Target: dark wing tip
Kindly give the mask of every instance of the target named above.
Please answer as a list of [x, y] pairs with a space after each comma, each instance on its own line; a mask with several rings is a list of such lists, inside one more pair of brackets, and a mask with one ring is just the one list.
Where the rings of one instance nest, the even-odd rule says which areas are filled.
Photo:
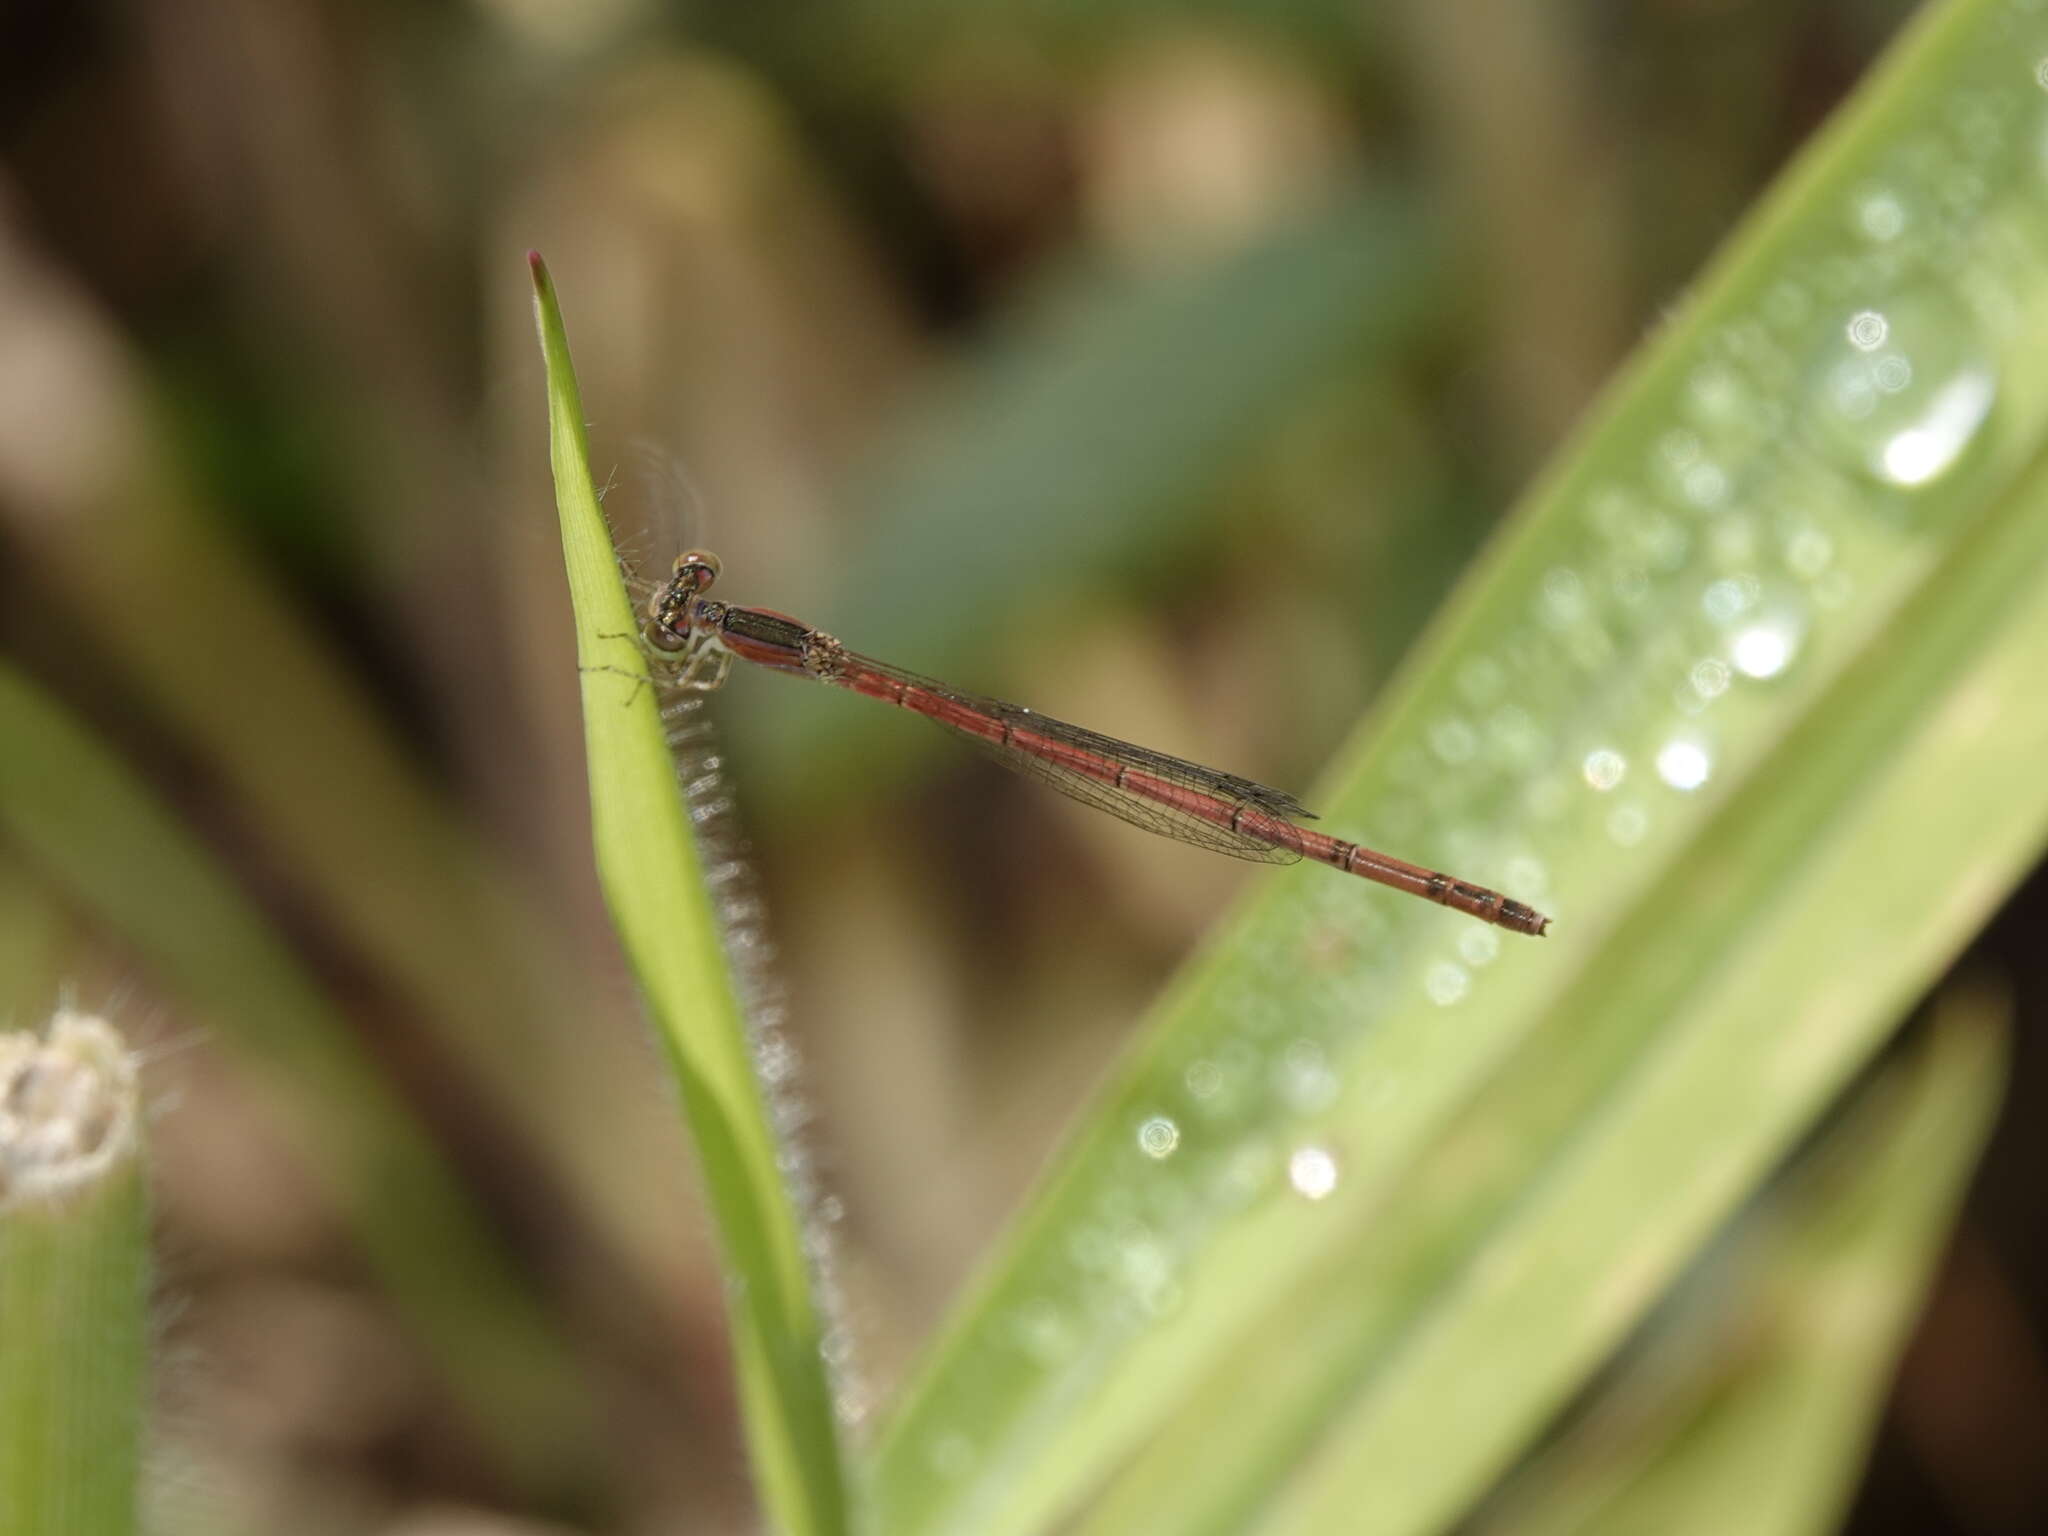
[[1319, 819], [1304, 807], [1292, 794], [1257, 782], [1231, 775], [1215, 775], [1215, 786], [1218, 791], [1255, 806], [1265, 813], [1286, 820], [1314, 820]]

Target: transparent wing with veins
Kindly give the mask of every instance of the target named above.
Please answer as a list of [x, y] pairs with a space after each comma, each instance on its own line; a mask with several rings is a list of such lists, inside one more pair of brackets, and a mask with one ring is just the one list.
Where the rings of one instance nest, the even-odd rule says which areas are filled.
[[[1077, 750], [1104, 761], [1285, 822], [1316, 819], [1290, 793], [1114, 738], [1019, 706], [971, 694], [871, 658], [849, 653], [847, 660], [856, 667], [964, 707], [976, 715]], [[903, 706], [926, 717], [1006, 768], [1146, 831], [1247, 861], [1274, 864], [1294, 863], [1302, 857], [1300, 848], [1244, 832], [1067, 766], [1025, 746], [1012, 744], [907, 704]]]
[[598, 496], [630, 587], [642, 601], [667, 576], [667, 551], [690, 548], [705, 521], [702, 496], [681, 460], [647, 437], [628, 437]]

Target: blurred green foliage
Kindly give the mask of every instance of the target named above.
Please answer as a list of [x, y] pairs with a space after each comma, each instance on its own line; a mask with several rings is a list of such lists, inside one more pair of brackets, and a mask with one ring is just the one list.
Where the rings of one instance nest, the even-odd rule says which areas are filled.
[[96, 1018], [61, 1009], [43, 1032], [0, 1033], [0, 1529], [60, 1536], [130, 1536], [138, 1527], [142, 1431], [150, 1372], [145, 1315], [150, 1271], [137, 1068], [118, 1035]]
[[[40, 8], [0, 47], [0, 643], [6, 647], [0, 982], [18, 1016], [40, 1017], [59, 982], [122, 999], [161, 1042], [158, 1202], [179, 1320], [166, 1347], [221, 1361], [166, 1418], [163, 1529], [377, 1528], [448, 1501], [611, 1526], [735, 1526], [751, 1505], [721, 1313], [731, 1286], [793, 1285], [788, 1262], [721, 1262], [594, 876], [572, 634], [552, 525], [522, 250], [546, 250], [570, 310], [604, 506], [643, 571], [691, 538], [721, 551], [731, 596], [790, 610], [891, 661], [1289, 787], [1339, 752], [1312, 804], [1331, 828], [1511, 889], [1559, 919], [1537, 947], [1314, 868], [1259, 876], [990, 777], [899, 715], [773, 679], [733, 679], [722, 773], [763, 882], [806, 1070], [783, 1127], [827, 1172], [804, 1236], [863, 1347], [829, 1364], [857, 1474], [890, 1529], [1343, 1527], [1364, 1483], [1386, 1528], [1441, 1528], [1488, 1495], [1571, 1509], [1555, 1482], [1499, 1480], [1815, 1122], [2036, 856], [2041, 382], [2041, 20], [2020, 2], [1951, 4], [1761, 207], [1697, 296], [1674, 297], [1901, 23], [1901, 0], [1596, 8], [1324, 4], [597, 6], [348, 9], [294, 0], [252, 8]], [[1801, 1519], [1837, 1508], [1898, 1335], [1875, 1328], [1802, 1462]], [[1953, 1196], [1931, 1171], [1881, 1268], [1903, 1317]], [[706, 523], [678, 534], [630, 468], [646, 438], [682, 461]], [[1920, 1453], [2045, 1463], [2025, 1414], [2004, 1413]], [[1097, 1097], [1009, 1238], [991, 1238], [1091, 1090]], [[1131, 1021], [1192, 949], [1134, 1054], [1110, 1070]], [[1797, 1218], [1756, 1259], [1802, 1275]], [[1607, 1481], [1660, 1455], [1650, 1420]], [[1552, 455], [1632, 349], [1640, 360]], [[1553, 461], [1491, 546], [1498, 509]], [[1991, 1350], [2024, 1399], [2028, 1354]]]

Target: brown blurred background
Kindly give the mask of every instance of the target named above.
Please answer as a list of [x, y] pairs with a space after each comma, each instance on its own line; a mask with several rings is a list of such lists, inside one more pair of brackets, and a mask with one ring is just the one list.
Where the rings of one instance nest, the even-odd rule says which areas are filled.
[[[504, 1474], [380, 1290], [304, 1154], [307, 1080], [278, 1075], [244, 962], [173, 964], [138, 933], [157, 885], [139, 852], [130, 917], [0, 843], [0, 999], [31, 1024], [68, 983], [152, 1053], [163, 1392], [155, 1477], [165, 1530], [432, 1533], [744, 1530], [751, 1525], [706, 1221], [591, 877], [575, 671], [553, 516], [523, 252], [542, 249], [560, 287], [614, 519], [656, 566], [672, 555], [677, 500], [724, 559], [727, 595], [797, 613], [894, 662], [1305, 791], [1490, 527], [1626, 352], [1903, 21], [1897, 0], [1671, 0], [1637, 5], [1146, 3], [948, 7], [916, 0], [665, 6], [646, 0], [347, 6], [309, 0], [8, 0], [0, 10], [0, 646], [125, 762], [239, 894], [460, 1175], [570, 1354], [604, 1447], [526, 1485]], [[883, 710], [751, 675], [719, 699], [728, 768], [776, 930], [857, 1360], [867, 1396], [883, 1397], [1154, 992], [1249, 871], [1085, 816]], [[1932, 1310], [1902, 1375], [1853, 1529], [1990, 1533], [2048, 1529], [2047, 1249], [2033, 1199], [2048, 1071], [2027, 1026], [2047, 1007], [2037, 879], [1966, 962], [2007, 977], [2020, 1010], [2014, 1094]], [[1359, 271], [1318, 263], [1332, 229], [1359, 231]]]

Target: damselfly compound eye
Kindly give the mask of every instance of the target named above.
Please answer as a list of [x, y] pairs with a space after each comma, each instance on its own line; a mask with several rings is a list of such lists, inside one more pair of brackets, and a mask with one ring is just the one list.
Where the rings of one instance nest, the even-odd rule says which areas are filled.
[[644, 637], [649, 644], [663, 651], [678, 651], [687, 647], [691, 641], [686, 626], [679, 629], [678, 624], [685, 612], [686, 602], [673, 583], [656, 594], [650, 602], [643, 628]]
[[700, 550], [691, 550], [678, 557], [675, 563], [674, 572], [677, 581], [697, 592], [707, 590], [722, 572], [721, 562], [713, 552]]

